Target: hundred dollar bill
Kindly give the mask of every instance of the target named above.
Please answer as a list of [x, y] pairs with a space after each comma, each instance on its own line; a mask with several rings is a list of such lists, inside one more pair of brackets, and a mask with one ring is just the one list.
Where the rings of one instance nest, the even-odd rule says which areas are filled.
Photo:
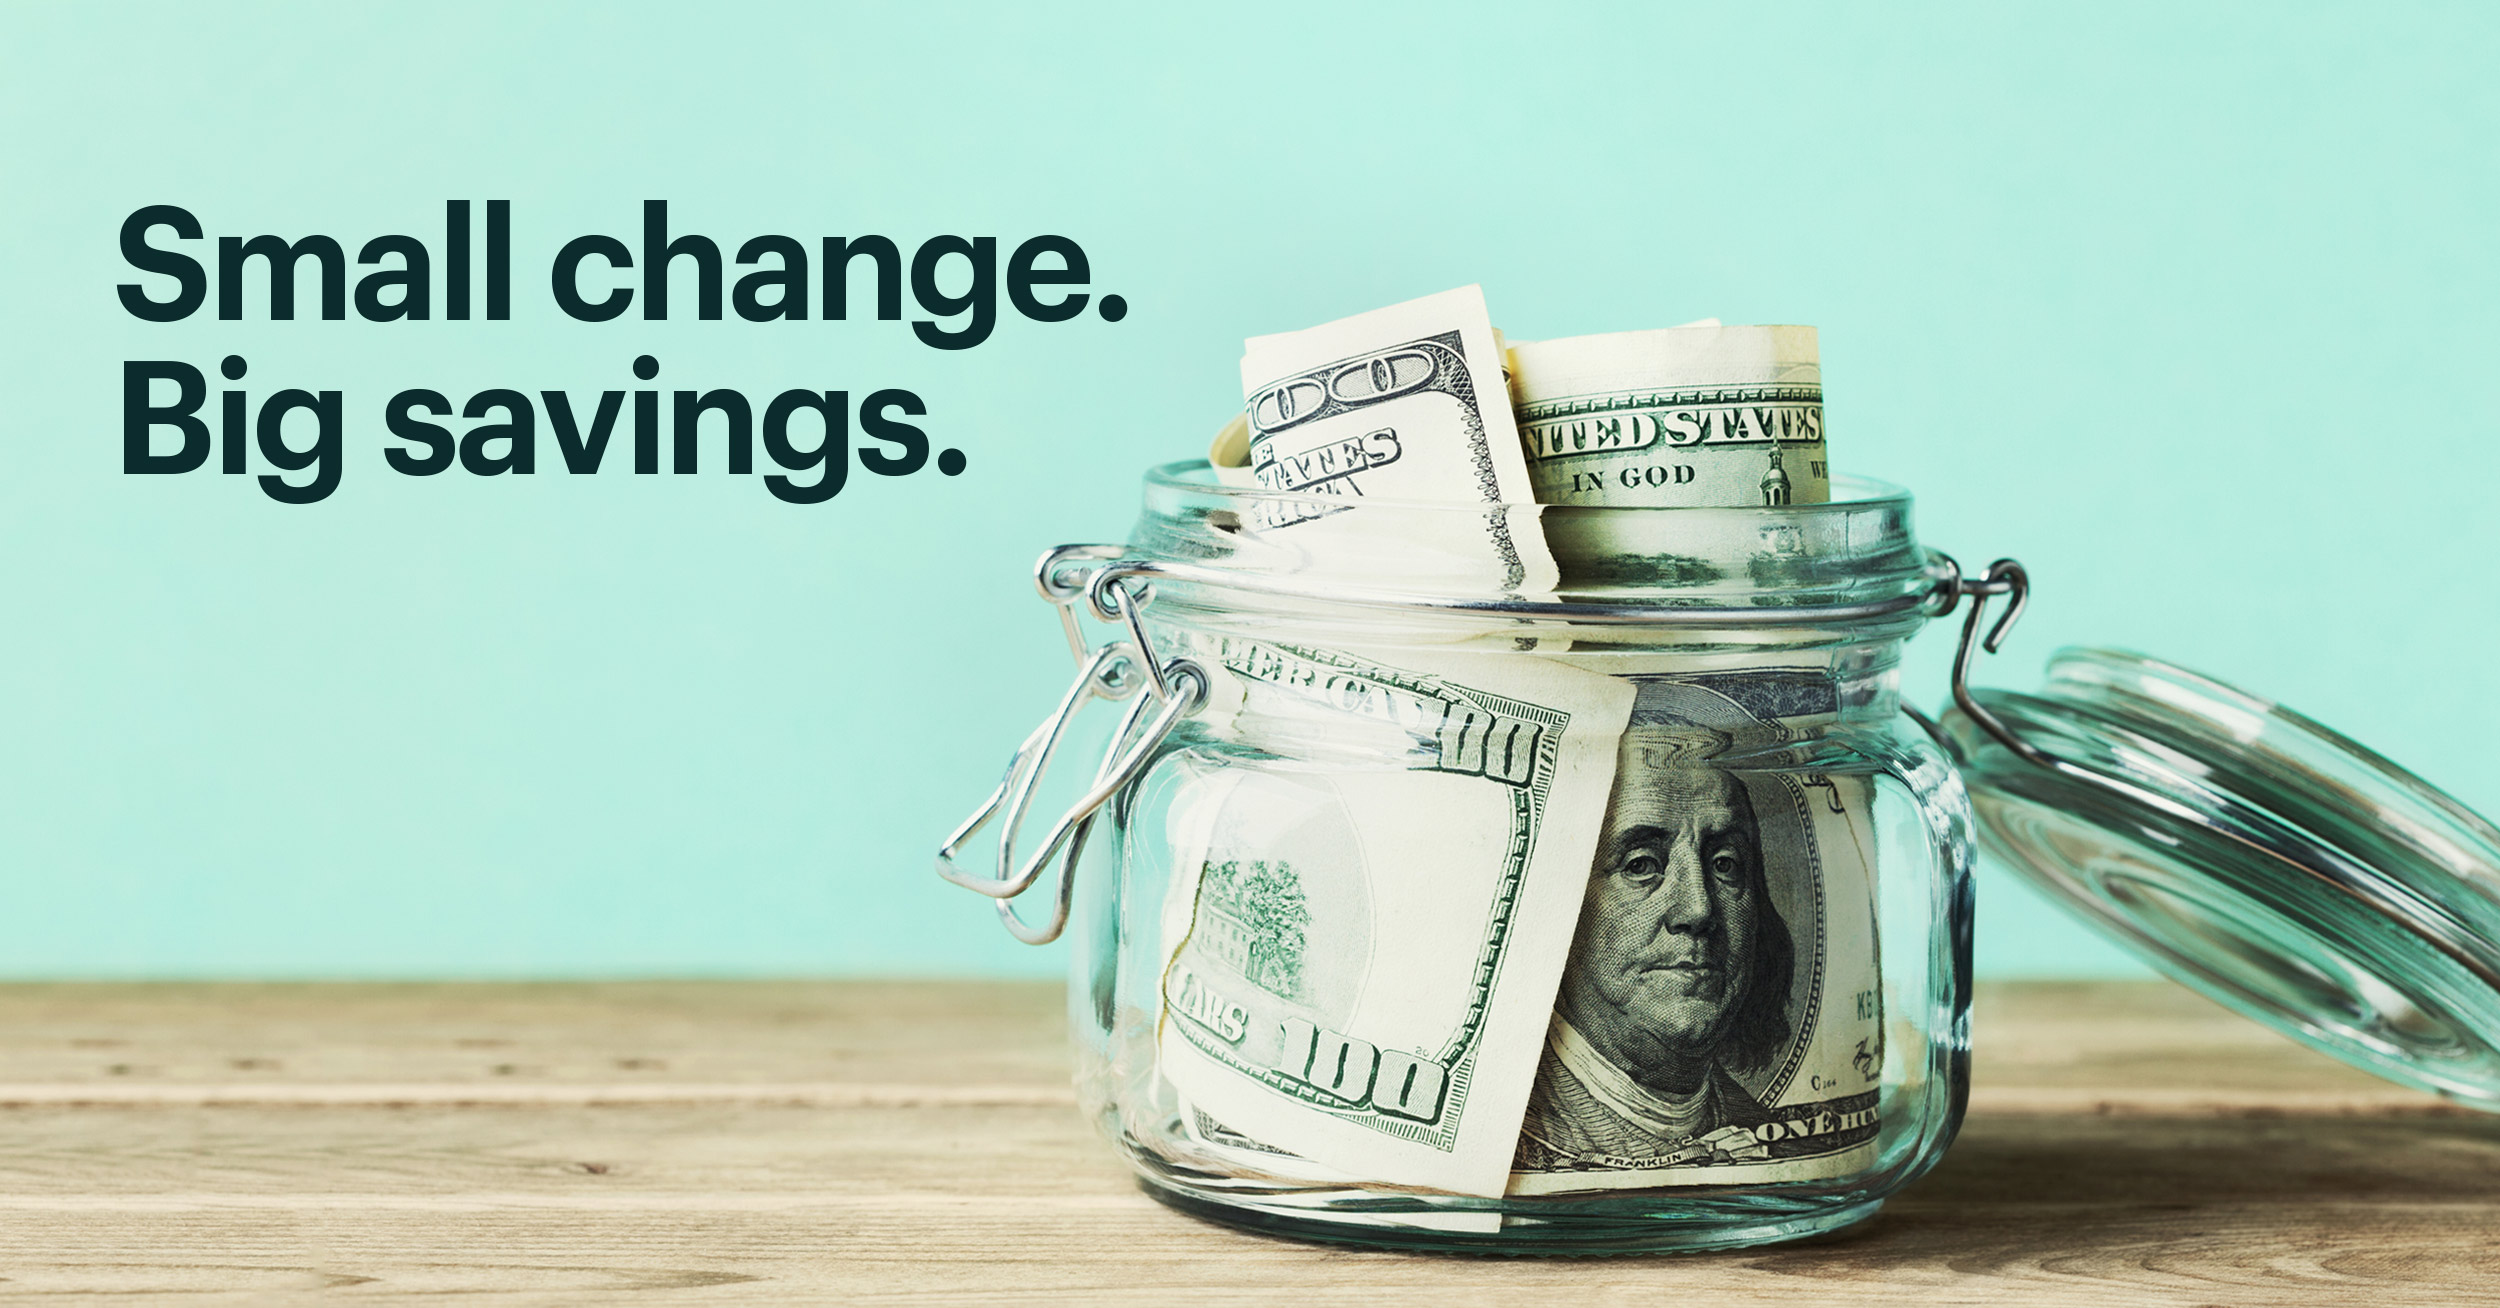
[[1218, 678], [1242, 688], [1232, 723], [1255, 725], [1258, 738], [1314, 742], [1298, 761], [1236, 759], [1197, 782], [1216, 789], [1189, 797], [1190, 831], [1175, 833], [1157, 1040], [1160, 1071], [1184, 1099], [1246, 1137], [1363, 1181], [1493, 1197], [1503, 1193], [1579, 905], [1632, 691], [1630, 684], [1522, 654], [1398, 655], [1394, 665], [1357, 654], [1226, 638], [1211, 643]]
[[[1550, 590], [1555, 568], [1534, 520], [1536, 499], [1505, 385], [1505, 352], [1490, 323], [1480, 287], [1468, 286], [1301, 331], [1249, 339], [1241, 367], [1246, 402], [1248, 467], [1260, 488], [1296, 498], [1259, 504], [1252, 527], [1296, 535], [1313, 554], [1327, 553], [1379, 575], [1442, 573], [1459, 565], [1465, 581], [1506, 592]], [[1476, 507], [1476, 511], [1399, 513], [1389, 525], [1339, 511], [1365, 500]]]
[[[1246, 411], [1232, 417], [1210, 444], [1207, 458], [1212, 472], [1219, 484], [1252, 489], [1259, 484], [1252, 468], [1248, 415]], [[1494, 355], [1504, 361], [1505, 393], [1508, 386], [1508, 347], [1500, 331], [1496, 328], [1493, 332]], [[1716, 325], [1716, 320], [1705, 320], [1708, 325]]]
[[1708, 324], [1514, 344], [1509, 351], [1513, 398], [1538, 502], [1574, 506], [1769, 506], [1829, 500], [1816, 330], [1806, 326], [1728, 326]]
[[1639, 691], [1625, 733], [1581, 916], [1519, 1139], [1510, 1192], [1519, 1195], [1655, 1186], [1752, 1184], [1838, 1177], [1865, 1169], [1873, 1157], [1884, 1054], [1870, 785], [1863, 776], [1804, 770], [1801, 737], [1838, 716], [1838, 693], [1827, 669], [1799, 666], [1633, 677]]

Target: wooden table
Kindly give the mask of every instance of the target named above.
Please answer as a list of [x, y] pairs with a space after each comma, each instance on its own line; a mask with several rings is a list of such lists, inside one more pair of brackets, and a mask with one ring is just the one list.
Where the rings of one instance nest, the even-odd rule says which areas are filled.
[[0, 1300], [179, 1294], [183, 1303], [450, 1294], [467, 1304], [638, 1301], [1332, 1305], [1851, 1303], [2433, 1304], [2500, 1300], [2500, 1123], [2355, 1074], [2165, 985], [2028, 983], [1982, 991], [1974, 1108], [1947, 1162], [1855, 1232], [1810, 1245], [1672, 1258], [1542, 1261], [1373, 1254], [1251, 1237], [1175, 1214], [1141, 1195], [1072, 1106], [1057, 986], [995, 983], [653, 983], [584, 985], [17, 985], [0, 991]]

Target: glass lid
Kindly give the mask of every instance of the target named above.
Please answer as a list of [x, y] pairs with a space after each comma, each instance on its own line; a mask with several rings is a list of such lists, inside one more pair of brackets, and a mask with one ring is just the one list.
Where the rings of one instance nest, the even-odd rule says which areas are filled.
[[2056, 654], [2037, 693], [1969, 689], [1963, 677], [1941, 729], [1961, 765], [1987, 849], [2042, 890], [2185, 984], [2300, 1041], [2387, 1079], [2500, 1112], [2500, 830], [2407, 770], [2296, 712], [2213, 679], [2129, 652], [2072, 648]]

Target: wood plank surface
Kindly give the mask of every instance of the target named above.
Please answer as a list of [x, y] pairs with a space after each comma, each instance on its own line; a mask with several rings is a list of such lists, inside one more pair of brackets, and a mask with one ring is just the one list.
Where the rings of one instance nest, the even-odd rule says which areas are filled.
[[1861, 1228], [1817, 1243], [1709, 1255], [1564, 1261], [1409, 1256], [1323, 1248], [1241, 1234], [1171, 1212], [1143, 1196], [1073, 1107], [1057, 986], [989, 983], [637, 983], [590, 985], [21, 985], [0, 987], [0, 1302], [129, 1296], [195, 1303], [456, 1296], [466, 1303], [682, 1302], [1384, 1304], [1652, 1303], [2437, 1304], [2500, 1302], [2500, 1123], [2346, 1070], [2165, 984], [2013, 985], [1982, 990], [1973, 1114], [1947, 1161]]

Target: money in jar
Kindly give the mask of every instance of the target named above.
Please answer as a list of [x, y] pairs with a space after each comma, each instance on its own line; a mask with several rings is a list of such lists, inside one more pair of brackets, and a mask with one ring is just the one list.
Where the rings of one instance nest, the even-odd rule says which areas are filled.
[[[1932, 1162], [1950, 1136], [1961, 1091], [1952, 942], [1967, 911], [1968, 824], [1937, 748], [1899, 712], [1898, 648], [1923, 623], [1937, 578], [1899, 490], [1828, 471], [1814, 331], [1715, 324], [1528, 343], [1504, 339], [1474, 287], [1248, 343], [1241, 410], [1202, 462], [1154, 470], [1129, 542], [1052, 555], [1041, 576], [1071, 626], [1114, 624], [1102, 653], [1134, 689], [1083, 823], [1103, 827], [1059, 872], [1076, 973], [1081, 1098], [1156, 1196], [1200, 1215], [1282, 1233], [1407, 1247], [1575, 1251], [1720, 1247], [1847, 1226]], [[1067, 703], [1120, 696], [1096, 666]]]

